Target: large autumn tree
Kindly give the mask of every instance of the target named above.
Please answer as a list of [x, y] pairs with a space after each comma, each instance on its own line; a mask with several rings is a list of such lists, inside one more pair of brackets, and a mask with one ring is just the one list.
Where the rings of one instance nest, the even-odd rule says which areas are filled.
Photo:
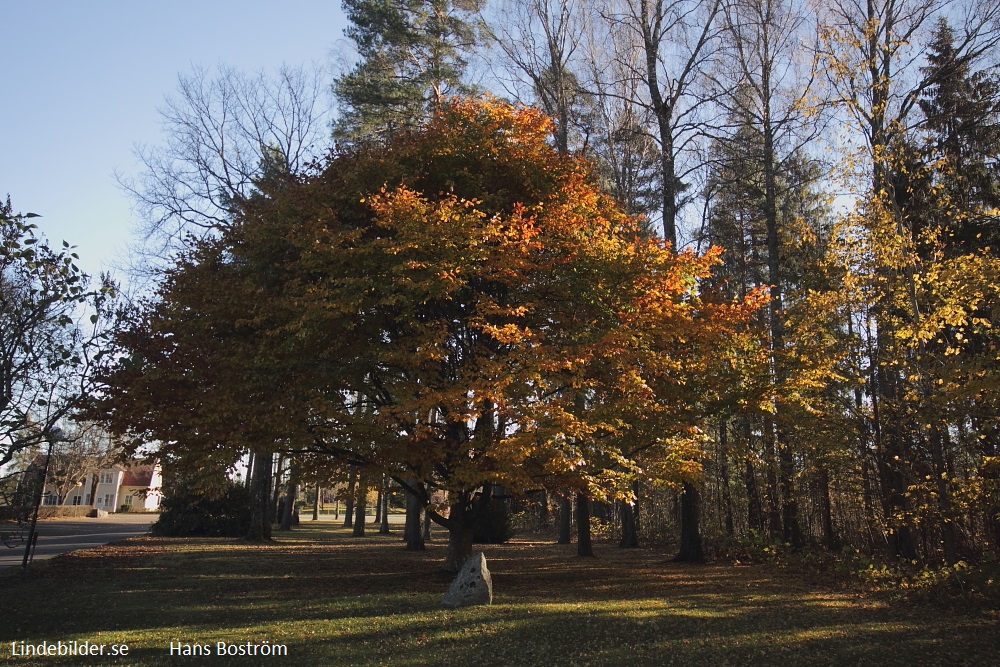
[[[623, 214], [597, 187], [589, 163], [560, 153], [549, 144], [552, 123], [539, 112], [489, 99], [451, 99], [419, 132], [397, 135], [383, 148], [360, 147], [336, 154], [316, 173], [261, 184], [262, 195], [244, 205], [231, 231], [199, 246], [170, 271], [160, 291], [119, 338], [123, 354], [105, 373], [106, 399], [101, 407], [114, 429], [163, 442], [166, 451], [226, 460], [245, 446], [335, 458], [371, 473], [388, 473], [430, 508], [432, 518], [450, 531], [447, 569], [456, 569], [470, 552], [478, 488], [498, 482], [514, 493], [550, 485], [603, 496], [628, 493], [627, 475], [636, 467], [630, 451], [671, 451], [669, 432], [688, 435], [698, 421], [698, 392], [724, 360], [726, 336], [754, 304], [703, 304], [698, 287], [717, 255], [676, 254], [665, 244], [642, 233], [641, 221]], [[430, 504], [433, 490], [448, 492], [448, 509]]]

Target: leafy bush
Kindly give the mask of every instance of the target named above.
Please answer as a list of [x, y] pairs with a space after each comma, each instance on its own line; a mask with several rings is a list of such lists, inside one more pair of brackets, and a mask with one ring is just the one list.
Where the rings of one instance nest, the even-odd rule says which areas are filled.
[[246, 534], [249, 529], [250, 519], [250, 494], [242, 485], [231, 484], [216, 498], [182, 487], [162, 501], [160, 518], [152, 527], [152, 534], [162, 536], [205, 536], [238, 537]]
[[499, 499], [491, 499], [480, 507], [478, 511], [474, 528], [473, 541], [478, 544], [501, 544], [507, 542], [515, 533], [513, 517], [506, 502]]

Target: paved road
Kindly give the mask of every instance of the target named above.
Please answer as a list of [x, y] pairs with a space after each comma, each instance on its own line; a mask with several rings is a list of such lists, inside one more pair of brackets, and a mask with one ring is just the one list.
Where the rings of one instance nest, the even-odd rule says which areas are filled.
[[[50, 558], [63, 553], [102, 545], [146, 533], [158, 516], [154, 514], [114, 514], [101, 518], [73, 518], [40, 520], [37, 526], [38, 540], [33, 559], [36, 561]], [[21, 566], [25, 547], [10, 549], [0, 544], [0, 567]]]
[[[119, 541], [137, 535], [145, 534], [158, 515], [152, 514], [114, 514], [101, 518], [72, 518], [40, 520], [36, 528], [39, 535], [33, 561], [48, 559], [60, 554]], [[24, 553], [24, 546], [11, 549], [0, 544], [0, 568], [21, 565]], [[405, 514], [393, 512], [390, 516], [390, 524], [395, 532], [401, 530], [405, 522]], [[302, 523], [307, 524], [312, 518], [311, 508], [300, 513]], [[343, 522], [343, 513], [336, 519], [331, 515], [321, 515], [320, 521]], [[377, 531], [378, 527], [373, 522], [373, 516], [367, 516], [368, 530]]]

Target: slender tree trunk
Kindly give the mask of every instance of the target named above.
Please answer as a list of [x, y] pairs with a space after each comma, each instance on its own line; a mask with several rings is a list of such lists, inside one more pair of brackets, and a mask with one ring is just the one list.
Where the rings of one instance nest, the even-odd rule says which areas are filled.
[[775, 428], [772, 420], [765, 418], [763, 422], [763, 441], [766, 485], [767, 519], [767, 527], [770, 538], [777, 540], [781, 535], [782, 525], [779, 501], [780, 487], [776, 470], [778, 466], [775, 445]]
[[[985, 423], [979, 419], [973, 419], [972, 424], [973, 431], [980, 435], [978, 441], [980, 458], [977, 473], [986, 485], [995, 488], [1000, 487], [1000, 466], [995, 458], [1000, 450], [1000, 434], [996, 425], [990, 422]], [[1000, 556], [1000, 497], [995, 496], [991, 498], [985, 498], [984, 514], [987, 537], [992, 543], [994, 553]]]
[[947, 482], [952, 476], [946, 464], [944, 450], [944, 441], [941, 427], [933, 427], [928, 435], [935, 480], [938, 496], [937, 501], [941, 519], [940, 523], [941, 541], [945, 562], [950, 565], [957, 563], [959, 558], [958, 532], [956, 528], [957, 515], [955, 516], [952, 500], [951, 485]]
[[279, 530], [284, 531], [291, 530], [295, 508], [296, 495], [298, 483], [298, 467], [294, 462], [290, 468], [289, 475], [285, 489], [284, 502], [282, 515], [280, 519]]
[[[876, 362], [885, 355], [878, 350], [883, 349], [886, 343], [876, 341], [876, 358], [872, 370], [878, 390], [872, 401], [873, 417], [873, 434], [875, 439], [883, 507], [887, 527], [887, 542], [890, 558], [900, 558], [906, 560], [918, 560], [916, 547], [908, 518], [909, 510], [906, 494], [906, 482], [901, 468], [906, 456], [903, 431], [899, 417], [893, 409], [885, 410], [897, 400], [898, 378], [895, 370], [887, 369]], [[880, 332], [879, 339], [886, 335]]]
[[[790, 544], [793, 548], [798, 549], [802, 547], [803, 543], [801, 530], [799, 525], [797, 496], [794, 484], [794, 462], [789, 443], [779, 443], [779, 464], [781, 495], [782, 501], [781, 505], [782, 517], [782, 539], [786, 544]], [[779, 429], [779, 438], [785, 435], [785, 429]]]
[[312, 517], [312, 521], [317, 521], [319, 517], [320, 502], [322, 489], [318, 482], [315, 487], [315, 494]]
[[634, 497], [634, 501], [632, 505], [633, 522], [637, 539], [640, 532], [641, 522], [641, 510], [643, 506], [641, 502], [641, 489], [639, 480], [637, 479], [632, 482], [632, 489]]
[[270, 496], [271, 482], [273, 471], [273, 453], [258, 453], [254, 458], [254, 465], [252, 470], [250, 525], [245, 540], [252, 542], [261, 542], [270, 541], [271, 537]]
[[344, 518], [344, 527], [349, 528], [353, 527], [354, 515], [354, 507], [357, 479], [357, 470], [356, 466], [350, 466], [349, 471], [347, 491], [344, 500], [345, 505]]
[[272, 483], [271, 511], [270, 515], [272, 518], [279, 517], [279, 500], [281, 489], [280, 483], [284, 468], [285, 456], [279, 453]]
[[577, 492], [576, 497], [577, 547], [578, 545], [577, 554], [582, 557], [593, 557], [594, 553], [592, 545], [590, 519], [590, 500], [585, 494]]
[[548, 494], [546, 489], [542, 489], [539, 493], [540, 504], [539, 508], [538, 517], [539, 527], [544, 530], [550, 527], [551, 518], [550, 518]]
[[[865, 410], [862, 386], [857, 384], [853, 388], [858, 438], [858, 455], [861, 459], [862, 481], [862, 489], [869, 546], [873, 550], [889, 551], [886, 536], [881, 529], [880, 513], [878, 509], [879, 484], [878, 475], [877, 439], [872, 434], [878, 430], [870, 422]], [[855, 336], [854, 325], [854, 313], [850, 312], [847, 319], [848, 334], [853, 340]], [[874, 395], [875, 375], [873, 372], [868, 379], [869, 391]], [[876, 422], [878, 398], [874, 397], [871, 402]], [[854, 362], [859, 369], [862, 365], [860, 358], [855, 358]]]
[[836, 548], [838, 542], [834, 527], [833, 518], [832, 499], [830, 487], [830, 479], [829, 472], [825, 465], [821, 465], [819, 469], [818, 476], [819, 495], [824, 545], [827, 549], [832, 550]]
[[363, 471], [358, 474], [355, 498], [355, 516], [353, 528], [353, 536], [357, 537], [361, 537], [365, 536], [367, 500], [368, 487], [367, 484], [367, 474]]
[[246, 478], [244, 481], [244, 486], [248, 491], [251, 487], [252, 477], [254, 466], [254, 460], [255, 456], [253, 451], [248, 452], [247, 471]]
[[725, 529], [727, 537], [731, 539], [735, 536], [732, 496], [730, 486], [729, 458], [728, 427], [726, 420], [722, 419], [719, 426], [719, 460], [720, 482], [722, 489], [722, 499]]
[[380, 505], [381, 509], [381, 521], [379, 530], [379, 534], [390, 534], [389, 511], [389, 484], [387, 475], [383, 475], [382, 482]]
[[764, 535], [764, 525], [762, 507], [760, 495], [757, 485], [756, 474], [753, 463], [751, 453], [747, 451], [744, 461], [744, 483], [746, 488], [747, 498], [747, 513], [748, 527], [759, 535]]

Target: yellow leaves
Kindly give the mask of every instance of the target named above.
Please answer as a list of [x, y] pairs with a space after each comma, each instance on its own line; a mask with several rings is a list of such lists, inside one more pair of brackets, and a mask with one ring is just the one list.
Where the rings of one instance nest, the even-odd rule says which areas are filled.
[[484, 333], [490, 336], [498, 342], [507, 345], [516, 344], [532, 338], [532, 332], [526, 327], [521, 327], [512, 323], [508, 323], [498, 326], [484, 324], [480, 326], [480, 330]]

